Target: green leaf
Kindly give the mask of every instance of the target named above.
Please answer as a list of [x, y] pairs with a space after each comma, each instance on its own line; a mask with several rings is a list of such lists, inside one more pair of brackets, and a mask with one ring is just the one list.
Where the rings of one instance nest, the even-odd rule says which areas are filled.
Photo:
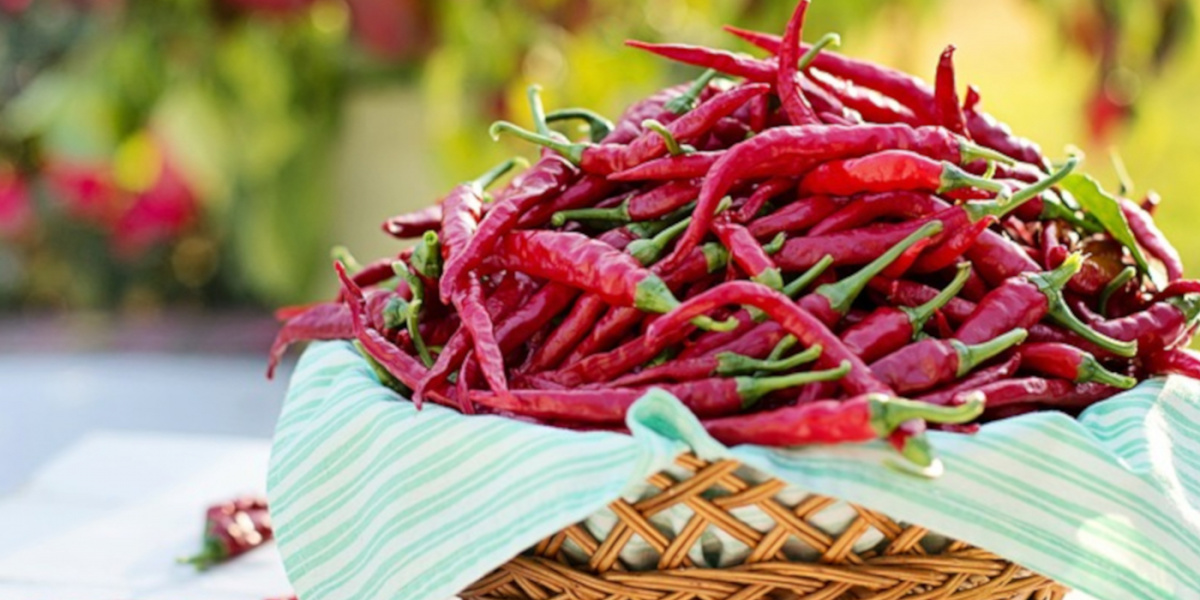
[[1090, 176], [1080, 173], [1071, 173], [1059, 185], [1073, 196], [1085, 213], [1096, 219], [1114, 239], [1129, 249], [1140, 270], [1150, 276], [1159, 287], [1166, 285], [1162, 274], [1152, 270], [1136, 241], [1117, 199], [1102, 189], [1099, 183]]

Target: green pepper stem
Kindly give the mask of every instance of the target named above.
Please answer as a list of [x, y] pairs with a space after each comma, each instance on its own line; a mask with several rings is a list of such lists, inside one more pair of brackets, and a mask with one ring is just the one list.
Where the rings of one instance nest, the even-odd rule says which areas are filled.
[[1049, 308], [1047, 313], [1053, 320], [1095, 345], [1122, 357], [1131, 358], [1137, 355], [1137, 342], [1117, 340], [1098, 332], [1083, 322], [1071, 312], [1059, 288], [1046, 292]]
[[736, 377], [737, 392], [742, 399], [743, 408], [748, 408], [763, 396], [772, 392], [815, 382], [835, 381], [840, 379], [850, 372], [852, 364], [848, 361], [843, 361], [835, 368], [826, 370], [803, 372], [780, 376], [758, 378], [752, 377]]
[[430, 279], [437, 279], [441, 272], [441, 254], [439, 237], [435, 231], [426, 231], [422, 237], [422, 242], [414, 250], [412, 257], [413, 267], [423, 276]]
[[958, 354], [958, 363], [956, 378], [960, 378], [967, 374], [983, 363], [1025, 340], [1029, 334], [1026, 329], [1018, 328], [1007, 332], [985, 342], [969, 345], [957, 340], [948, 340]]
[[972, 222], [977, 222], [989, 216], [993, 216], [999, 219], [1009, 214], [1025, 203], [1035, 198], [1059, 182], [1074, 170], [1080, 161], [1080, 157], [1072, 154], [1058, 170], [1030, 185], [1017, 191], [1010, 196], [1002, 200], [966, 202], [963, 207]]
[[559, 228], [569, 221], [583, 221], [587, 220], [602, 221], [613, 221], [626, 223], [631, 220], [628, 210], [628, 202], [626, 201], [615, 207], [609, 208], [587, 208], [566, 210], [555, 212], [551, 218], [552, 225]]
[[1025, 277], [1045, 293], [1054, 290], [1060, 290], [1068, 283], [1071, 278], [1081, 270], [1083, 262], [1082, 254], [1077, 251], [1067, 256], [1061, 265], [1050, 271], [1031, 274], [1026, 274]]
[[362, 271], [364, 267], [359, 262], [353, 255], [345, 245], [335, 245], [330, 250], [330, 255], [332, 260], [341, 263], [346, 270], [348, 274], [353, 275]]
[[924, 330], [925, 326], [935, 313], [942, 308], [951, 300], [956, 297], [965, 285], [970, 276], [972, 266], [967, 261], [959, 265], [954, 279], [936, 295], [928, 301], [916, 307], [899, 307], [908, 315], [914, 335]]
[[998, 193], [1003, 192], [1007, 189], [1003, 183], [974, 175], [949, 162], [943, 162], [938, 193], [942, 193], [963, 188], [972, 187]]
[[407, 324], [411, 339], [423, 364], [428, 368], [433, 366], [434, 361], [424, 341], [419, 329], [419, 316], [423, 303], [421, 299], [414, 299], [409, 305]]
[[782, 248], [786, 240], [786, 234], [783, 232], [779, 232], [771, 241], [764, 245], [762, 247], [765, 253], [769, 255], [773, 255], [779, 252]]
[[985, 160], [1010, 165], [1015, 163], [1014, 159], [995, 150], [981, 146], [963, 139], [959, 141], [960, 160], [960, 164], [968, 164], [976, 160]]
[[684, 93], [670, 100], [664, 105], [664, 109], [676, 115], [682, 114], [693, 109], [699, 96], [712, 80], [716, 78], [719, 74], [715, 69], [708, 69], [701, 74], [688, 88]]
[[1108, 283], [1102, 291], [1099, 300], [1099, 307], [1101, 315], [1108, 316], [1108, 303], [1114, 293], [1125, 285], [1135, 277], [1137, 273], [1137, 269], [1132, 266], [1126, 266]]
[[840, 35], [836, 33], [831, 32], [825, 34], [806, 51], [801, 57], [798, 62], [798, 70], [802, 71], [807, 69], [812, 63], [820, 52], [829, 47], [839, 47], [841, 43]]
[[386, 329], [396, 329], [406, 324], [408, 308], [408, 302], [399, 296], [396, 296], [389, 299], [383, 310], [383, 322]]
[[1200, 294], [1191, 293], [1179, 296], [1175, 296], [1167, 299], [1164, 301], [1174, 306], [1183, 313], [1188, 328], [1191, 328], [1199, 315], [1200, 317]]
[[716, 272], [725, 267], [728, 263], [729, 254], [727, 249], [721, 244], [713, 242], [702, 245], [702, 251], [706, 259], [707, 272], [712, 273]]
[[491, 186], [498, 179], [517, 165], [528, 166], [528, 161], [522, 157], [513, 157], [495, 166], [491, 169], [487, 171], [471, 182], [471, 185], [477, 194], [482, 194], [483, 190]]
[[[636, 284], [634, 306], [643, 311], [658, 313], [666, 313], [679, 306], [679, 302], [664, 282], [657, 275], [651, 274]], [[700, 315], [690, 320], [692, 324], [703, 330], [723, 332], [735, 329], [740, 323], [734, 316], [722, 321], [716, 321], [709, 316]]]
[[873, 394], [868, 397], [871, 413], [871, 425], [881, 438], [886, 436], [906, 421], [913, 419], [921, 419], [931, 423], [958, 424], [969, 422], [978, 417], [984, 409], [984, 401], [982, 393], [973, 393], [968, 395], [963, 403], [955, 406], [945, 406], [935, 405], [924, 402]]
[[783, 290], [784, 294], [791, 298], [795, 298], [799, 293], [806, 289], [832, 265], [834, 261], [833, 255], [825, 255], [815, 264], [804, 273], [786, 285]]
[[1093, 381], [1123, 389], [1133, 388], [1138, 382], [1135, 378], [1113, 372], [1105, 368], [1090, 354], [1084, 354], [1077, 373], [1076, 382], [1086, 382]]
[[541, 86], [537, 84], [532, 84], [527, 87], [527, 97], [531, 113], [532, 120], [538, 134], [549, 137], [554, 135], [548, 125], [543, 104], [541, 97]]
[[672, 132], [664, 125], [658, 121], [653, 119], [645, 119], [641, 124], [643, 128], [650, 130], [658, 134], [662, 137], [670, 155], [673, 156], [678, 156], [686, 153]]
[[685, 231], [691, 222], [692, 218], [688, 217], [663, 230], [650, 239], [635, 240], [628, 245], [626, 250], [643, 265], [649, 265], [655, 263], [671, 242]]
[[359, 340], [354, 340], [353, 344], [359, 353], [364, 359], [375, 374], [381, 384], [405, 396], [412, 391], [405, 386], [380, 364], [366, 349]]
[[911, 463], [920, 467], [931, 467], [935, 461], [932, 445], [927, 436], [922, 430], [922, 433], [904, 436], [902, 443], [898, 449], [900, 454]]
[[546, 124], [567, 120], [582, 120], [587, 124], [590, 140], [594, 143], [599, 143], [611, 133], [614, 128], [614, 124], [603, 116], [593, 111], [582, 108], [567, 108], [550, 112], [545, 115]]
[[906, 251], [919, 241], [939, 233], [943, 230], [943, 223], [937, 219], [926, 223], [874, 260], [855, 273], [836, 283], [822, 285], [814, 292], [827, 298], [831, 307], [841, 314], [845, 314], [871, 279], [877, 276]]
[[578, 165], [582, 160], [582, 153], [591, 145], [580, 143], [571, 143], [548, 136], [532, 132], [508, 121], [496, 121], [489, 129], [489, 133], [494, 140], [498, 140], [502, 133], [509, 133], [519, 138], [539, 145], [555, 151], [574, 164]]
[[730, 352], [722, 352], [717, 355], [718, 365], [714, 373], [723, 376], [753, 373], [757, 371], [770, 372], [778, 372], [789, 371], [799, 366], [813, 361], [820, 357], [822, 350], [821, 345], [815, 345], [803, 351], [785, 359], [757, 359], [747, 356]]
[[776, 291], [781, 291], [784, 287], [782, 276], [780, 269], [776, 268], [767, 268], [760, 273], [751, 277], [752, 280], [767, 286]]
[[766, 360], [778, 360], [798, 342], [798, 340], [793, 334], [788, 334], [779, 340], [779, 341], [769, 354]]

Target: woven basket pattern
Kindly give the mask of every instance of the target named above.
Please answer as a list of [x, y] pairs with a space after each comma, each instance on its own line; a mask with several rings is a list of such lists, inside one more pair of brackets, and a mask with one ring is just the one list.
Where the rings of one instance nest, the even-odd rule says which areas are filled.
[[[581, 523], [555, 533], [459, 593], [463, 599], [608, 600], [804, 600], [923, 600], [1062, 599], [1067, 588], [987, 551], [940, 537], [917, 525], [897, 523], [885, 515], [851, 504], [855, 516], [843, 530], [832, 534], [813, 523], [820, 512], [840, 501], [814, 493], [789, 506], [776, 499], [788, 484], [775, 478], [753, 484], [738, 474], [740, 463], [730, 460], [709, 463], [689, 454], [677, 459], [678, 469], [658, 473], [648, 480], [655, 492], [635, 502], [618, 500], [609, 507], [618, 520], [604, 539], [598, 539]], [[695, 567], [692, 549], [712, 527], [750, 548], [739, 565], [722, 568]], [[634, 570], [621, 557], [623, 548], [637, 537], [653, 549], [659, 558], [654, 570]], [[680, 504], [689, 509], [686, 525], [671, 534], [652, 522], [654, 516]], [[753, 506], [769, 516], [774, 525], [764, 532], [736, 518], [733, 511]], [[790, 538], [815, 551], [812, 562], [792, 560], [782, 551]], [[868, 550], [855, 552], [856, 544], [869, 532], [883, 539]]]

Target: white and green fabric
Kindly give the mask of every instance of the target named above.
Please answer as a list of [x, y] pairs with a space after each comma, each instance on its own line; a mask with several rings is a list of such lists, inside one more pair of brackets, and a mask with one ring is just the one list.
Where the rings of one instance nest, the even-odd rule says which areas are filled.
[[[433, 405], [420, 410], [379, 384], [370, 368], [348, 343], [334, 342], [310, 346], [295, 372], [274, 440], [268, 486], [279, 546], [290, 580], [303, 600], [386, 598], [444, 600], [545, 536], [591, 516], [593, 526], [604, 526], [604, 507], [619, 496], [635, 496], [646, 477], [671, 465], [673, 458], [689, 449], [706, 459], [731, 457], [806, 490], [847, 500], [988, 549], [1099, 599], [1171, 599], [1200, 597], [1200, 382], [1178, 377], [1150, 381], [1087, 410], [1078, 421], [1057, 413], [1038, 413], [991, 424], [974, 436], [930, 433], [945, 469], [933, 480], [900, 473], [882, 464], [891, 453], [881, 444], [783, 450], [753, 446], [725, 447], [709, 438], [692, 415], [669, 394], [650, 392], [631, 409], [628, 422], [633, 435], [569, 432], [496, 417], [469, 417]], [[704, 553], [701, 564], [720, 564], [737, 558], [738, 547], [712, 539], [716, 551]]]

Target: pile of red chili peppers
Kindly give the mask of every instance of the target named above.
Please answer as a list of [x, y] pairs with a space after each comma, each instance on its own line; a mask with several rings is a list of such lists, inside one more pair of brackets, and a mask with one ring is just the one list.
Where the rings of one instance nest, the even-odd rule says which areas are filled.
[[[729, 28], [765, 53], [763, 57], [683, 44], [629, 44], [707, 70], [693, 82], [663, 90], [633, 105], [614, 123], [584, 108], [544, 111], [536, 87], [529, 90], [533, 129], [498, 121], [491, 133], [512, 135], [542, 146], [541, 158], [496, 191], [486, 191], [519, 161], [510, 161], [456, 188], [431, 207], [388, 219], [383, 229], [396, 238], [420, 240], [414, 247], [364, 266], [345, 256], [335, 264], [343, 289], [337, 301], [280, 311], [285, 323], [272, 353], [272, 367], [292, 341], [353, 339], [382, 380], [418, 403], [433, 402], [471, 414], [495, 414], [568, 428], [621, 430], [628, 407], [653, 386], [677, 396], [721, 442], [791, 445], [887, 440], [916, 464], [930, 462], [926, 426], [969, 432], [980, 422], [1038, 410], [1077, 411], [1151, 376], [1175, 372], [1200, 376], [1200, 361], [1185, 350], [1200, 311], [1200, 282], [1183, 280], [1181, 260], [1151, 219], [1157, 197], [1139, 202], [1082, 185], [1075, 155], [1057, 163], [982, 110], [977, 89], [959, 99], [951, 47], [939, 57], [934, 86], [898, 71], [828, 51], [836, 36], [800, 42], [807, 1], [801, 1], [781, 36]], [[574, 141], [550, 124], [578, 122], [590, 135]]]

